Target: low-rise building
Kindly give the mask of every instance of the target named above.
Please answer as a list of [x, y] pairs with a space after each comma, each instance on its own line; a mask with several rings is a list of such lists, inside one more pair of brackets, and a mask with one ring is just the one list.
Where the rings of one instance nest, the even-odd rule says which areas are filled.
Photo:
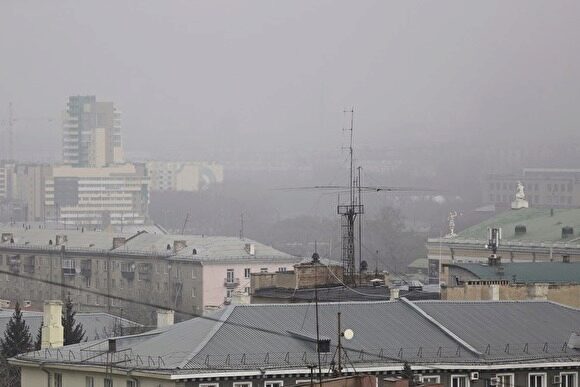
[[448, 263], [487, 263], [490, 251], [487, 247], [488, 228], [501, 228], [501, 239], [498, 253], [501, 257], [503, 262], [580, 262], [580, 208], [571, 209], [523, 208], [503, 212], [485, 221], [464, 230], [456, 234], [438, 238], [429, 238], [427, 242], [428, 266], [430, 282], [447, 281], [441, 275], [441, 265]]
[[503, 263], [496, 258], [492, 264], [476, 263], [453, 263], [443, 264], [443, 278], [446, 278], [445, 283], [441, 290], [441, 298], [447, 300], [548, 300], [575, 307], [580, 309], [580, 263], [552, 262], [539, 262]]
[[[333, 377], [339, 371], [345, 376], [364, 374], [377, 376], [377, 387], [392, 386], [392, 376], [401, 374], [405, 363], [409, 364], [418, 381], [452, 387], [520, 386], [541, 387], [556, 385], [563, 387], [577, 387], [580, 367], [580, 337], [577, 333], [580, 311], [549, 302], [468, 302], [410, 301], [402, 299], [396, 301], [321, 303], [316, 308], [311, 304], [265, 305], [232, 305], [212, 315], [192, 319], [175, 325], [139, 335], [77, 344], [62, 348], [61, 353], [72, 354], [65, 359], [55, 350], [45, 350], [19, 355], [9, 362], [21, 367], [22, 387], [46, 385], [49, 378], [61, 381], [63, 385], [95, 385], [209, 387], [283, 387]], [[342, 342], [338, 353], [339, 337]]]
[[146, 166], [151, 183], [150, 187], [152, 191], [173, 191], [178, 192], [182, 191], [189, 192], [195, 192], [210, 185], [223, 182], [224, 176], [223, 166], [216, 163], [187, 161], [147, 161]]
[[[64, 299], [68, 293], [81, 311], [104, 311], [131, 316], [139, 321], [147, 322], [155, 308], [147, 308], [117, 298], [131, 299], [182, 312], [201, 314], [209, 310], [218, 309], [229, 303], [235, 291], [249, 293], [251, 273], [283, 271], [289, 269], [301, 259], [248, 239], [229, 237], [153, 234], [142, 232], [134, 234], [85, 231], [81, 229], [75, 230], [52, 230], [21, 227], [2, 230], [0, 242], [0, 299], [17, 300], [29, 300], [34, 304], [40, 305], [44, 299]], [[63, 284], [74, 289], [64, 288]]]

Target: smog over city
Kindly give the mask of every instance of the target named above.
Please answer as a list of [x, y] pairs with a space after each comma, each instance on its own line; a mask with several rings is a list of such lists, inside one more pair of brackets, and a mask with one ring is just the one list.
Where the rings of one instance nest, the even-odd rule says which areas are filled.
[[[364, 0], [220, 0], [216, 1], [154, 0], [0, 0], [0, 309], [15, 309], [10, 330], [22, 306], [30, 331], [30, 345], [9, 351], [0, 341], [0, 379], [21, 377], [2, 359], [28, 352], [38, 329], [37, 348], [53, 348], [46, 315], [63, 313], [64, 345], [139, 332], [200, 316], [209, 316], [239, 304], [319, 302], [318, 288], [327, 289], [321, 301], [392, 301], [404, 296], [407, 303], [417, 300], [548, 300], [579, 309], [578, 292], [552, 288], [553, 283], [580, 284], [580, 137], [580, 2], [576, 0], [404, 1]], [[287, 334], [318, 341], [318, 373], [322, 372], [317, 308], [315, 336], [303, 326]], [[66, 333], [74, 324], [74, 310], [92, 331]], [[570, 264], [567, 269], [511, 267], [517, 264]], [[494, 353], [493, 347], [468, 347], [468, 352], [484, 357]], [[578, 387], [578, 373], [573, 380], [562, 374], [561, 387]], [[522, 387], [509, 378], [487, 386]], [[472, 284], [498, 287], [468, 293]], [[449, 387], [478, 387], [473, 384], [451, 381]], [[529, 387], [546, 387], [546, 381], [527, 381]], [[109, 316], [97, 321], [87, 314], [104, 312]], [[203, 367], [210, 367], [213, 354], [209, 349]], [[422, 356], [423, 343], [410, 350]], [[313, 268], [324, 267], [324, 280]], [[267, 383], [253, 387], [283, 387]]]

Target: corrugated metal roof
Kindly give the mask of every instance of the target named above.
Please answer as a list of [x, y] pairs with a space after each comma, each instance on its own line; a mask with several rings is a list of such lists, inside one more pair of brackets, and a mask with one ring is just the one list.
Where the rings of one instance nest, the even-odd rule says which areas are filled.
[[[356, 365], [377, 365], [407, 361], [417, 364], [466, 363], [497, 363], [529, 361], [556, 361], [560, 359], [580, 359], [580, 350], [568, 349], [565, 344], [572, 332], [578, 329], [580, 322], [580, 311], [549, 302], [468, 302], [426, 301], [412, 302], [401, 300], [394, 302], [369, 302], [323, 303], [319, 305], [320, 336], [331, 338], [331, 348], [329, 354], [323, 354], [322, 361], [328, 367], [336, 346], [337, 312], [341, 313], [342, 329], [351, 328], [354, 332], [354, 339], [342, 342], [350, 359]], [[207, 318], [196, 318], [147, 334], [118, 339], [118, 357], [123, 367], [155, 370], [176, 374], [196, 370], [206, 371], [304, 367], [317, 361], [316, 345], [310, 340], [303, 340], [288, 332], [300, 332], [312, 338], [315, 334], [315, 306], [311, 304], [233, 305]], [[87, 351], [105, 347], [105, 343], [96, 343], [66, 347], [64, 351], [75, 353], [69, 361], [84, 364], [106, 360], [104, 353], [101, 358], [88, 355]], [[34, 361], [63, 361], [54, 352], [49, 351], [26, 354], [20, 358]]]
[[502, 271], [498, 271], [498, 266], [490, 266], [486, 264], [474, 263], [458, 263], [450, 265], [459, 267], [469, 271], [482, 280], [504, 280], [515, 281], [519, 283], [580, 283], [580, 263], [544, 262], [523, 262], [521, 263], [501, 263]]
[[[490, 227], [502, 227], [502, 240], [507, 241], [519, 241], [523, 242], [527, 241], [542, 242], [567, 242], [574, 238], [580, 237], [580, 209], [553, 209], [553, 217], [550, 209], [527, 208], [529, 209], [509, 210], [499, 214], [483, 222], [468, 228], [458, 233], [454, 240], [469, 239], [476, 239], [485, 240], [487, 237], [487, 229]], [[562, 239], [562, 227], [569, 226], [574, 227], [574, 235], [572, 238]], [[526, 225], [526, 234], [515, 236], [515, 225]]]

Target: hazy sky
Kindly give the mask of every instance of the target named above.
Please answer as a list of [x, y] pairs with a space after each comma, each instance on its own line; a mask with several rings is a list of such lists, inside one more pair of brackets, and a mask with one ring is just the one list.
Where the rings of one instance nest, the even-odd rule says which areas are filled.
[[355, 105], [357, 138], [362, 145], [386, 146], [395, 138], [414, 139], [426, 136], [467, 136], [486, 130], [502, 138], [514, 131], [525, 136], [540, 134], [564, 136], [580, 132], [580, 1], [463, 1], [310, 1], [138, 1], [104, 0], [86, 1], [0, 0], [0, 121], [5, 121], [8, 101], [14, 102], [15, 115], [22, 119], [15, 125], [17, 149], [35, 158], [60, 144], [60, 122], [46, 122], [43, 117], [58, 118], [70, 94], [96, 94], [100, 100], [113, 100], [122, 111], [125, 148], [154, 156], [186, 155], [195, 160], [196, 149], [223, 146], [245, 149], [284, 148], [288, 146], [329, 147], [341, 146], [342, 108]]

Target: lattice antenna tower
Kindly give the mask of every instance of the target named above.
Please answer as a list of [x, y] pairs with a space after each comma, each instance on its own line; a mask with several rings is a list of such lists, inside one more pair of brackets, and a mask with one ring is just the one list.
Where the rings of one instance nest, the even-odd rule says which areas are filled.
[[348, 148], [350, 160], [349, 173], [349, 200], [347, 204], [343, 204], [339, 203], [337, 207], [337, 212], [341, 217], [342, 260], [344, 282], [350, 285], [355, 284], [356, 269], [355, 262], [355, 245], [354, 241], [355, 223], [357, 216], [364, 214], [364, 208], [356, 194], [357, 192], [356, 188], [360, 181], [355, 182], [354, 177], [354, 160], [353, 143], [354, 121], [354, 109], [344, 111], [345, 114], [350, 113], [350, 127], [344, 130], [349, 132], [349, 146]]

